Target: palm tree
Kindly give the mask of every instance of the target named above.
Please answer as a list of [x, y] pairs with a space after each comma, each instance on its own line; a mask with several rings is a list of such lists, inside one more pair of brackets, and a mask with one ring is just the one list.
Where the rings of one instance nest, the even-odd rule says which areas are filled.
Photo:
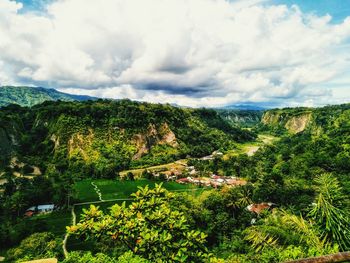
[[326, 240], [321, 238], [321, 234], [317, 226], [312, 221], [304, 219], [302, 216], [297, 216], [283, 210], [279, 211], [276, 210], [264, 219], [262, 224], [256, 225], [249, 228], [245, 231], [246, 236], [245, 239], [250, 242], [255, 249], [259, 251], [267, 247], [278, 247], [282, 248], [289, 245], [302, 246], [306, 248], [312, 248], [319, 253], [322, 253], [331, 248], [331, 244]]
[[315, 179], [316, 185], [315, 189], [317, 194], [315, 201], [309, 215], [316, 223], [322, 231], [321, 232], [322, 237], [333, 243], [337, 243], [342, 251], [350, 250], [350, 218], [349, 214], [344, 207], [344, 201], [345, 199], [338, 181], [335, 177], [328, 173], [320, 176]]

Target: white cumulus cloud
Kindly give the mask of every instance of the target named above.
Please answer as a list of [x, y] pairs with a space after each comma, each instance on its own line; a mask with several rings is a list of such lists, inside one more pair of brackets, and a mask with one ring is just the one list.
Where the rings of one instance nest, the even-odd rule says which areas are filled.
[[333, 24], [330, 16], [317, 16], [301, 12], [297, 6], [273, 5], [263, 0], [226, 1], [219, 0], [59, 0], [47, 5], [47, 9], [44, 13], [19, 12], [23, 4], [7, 0], [0, 0], [0, 84], [20, 83], [58, 88], [63, 91], [113, 98], [127, 98], [157, 102], [166, 102], [192, 106], [217, 106], [239, 102], [284, 103], [289, 105], [300, 104], [309, 104], [314, 100], [326, 103], [337, 102], [333, 95], [340, 92], [323, 84], [332, 82], [350, 71], [350, 54], [347, 50], [350, 34], [350, 17], [338, 24]]

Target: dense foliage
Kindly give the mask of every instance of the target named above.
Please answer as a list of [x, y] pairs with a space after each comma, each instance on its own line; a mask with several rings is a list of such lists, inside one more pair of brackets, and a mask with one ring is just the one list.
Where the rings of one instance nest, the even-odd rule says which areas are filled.
[[[167, 105], [140, 103], [127, 100], [117, 101], [99, 100], [82, 102], [48, 102], [29, 108], [12, 105], [2, 108], [0, 112], [0, 179], [7, 182], [1, 186], [3, 191], [0, 197], [0, 216], [2, 221], [0, 238], [8, 247], [16, 244], [27, 235], [43, 228], [36, 226], [30, 231], [26, 231], [21, 218], [26, 209], [31, 206], [47, 203], [53, 203], [59, 206], [67, 207], [72, 201], [74, 182], [83, 178], [116, 178], [119, 172], [130, 167], [146, 166], [169, 162], [189, 156], [201, 156], [209, 154], [215, 150], [232, 147], [238, 141], [252, 140], [256, 135], [228, 125], [214, 110], [198, 109], [182, 109]], [[35, 170], [40, 172], [35, 174]]]
[[85, 262], [94, 263], [149, 263], [151, 262], [138, 256], [133, 254], [132, 252], [127, 252], [122, 255], [118, 257], [118, 259], [115, 258], [102, 253], [98, 253], [94, 255], [90, 252], [73, 252], [69, 254], [69, 256], [62, 262], [65, 263], [87, 263]]
[[[234, 149], [236, 143], [254, 138], [254, 134], [234, 127], [212, 110], [200, 109], [182, 109], [165, 105], [149, 104], [126, 101], [98, 101], [81, 103], [48, 102], [30, 109], [10, 106], [0, 111], [0, 131], [2, 156], [9, 156], [2, 159], [3, 177], [8, 180], [2, 187], [0, 214], [2, 221], [0, 235], [0, 243], [14, 245], [22, 241], [17, 250], [10, 250], [9, 255], [12, 260], [22, 259], [22, 248], [28, 249], [31, 259], [41, 255], [40, 248], [31, 246], [31, 239], [23, 240], [30, 233], [47, 231], [19, 217], [27, 206], [46, 201], [66, 205], [72, 195], [74, 181], [84, 177], [115, 178], [120, 170], [129, 167], [141, 167], [186, 158], [189, 166], [194, 166], [198, 176], [209, 176], [213, 174], [244, 178], [248, 183], [242, 186], [213, 189], [200, 188], [198, 192], [171, 194], [159, 186], [155, 189], [143, 188], [133, 195], [134, 201], [130, 204], [116, 204], [109, 210], [93, 206], [80, 217], [81, 222], [68, 228], [70, 234], [95, 243], [92, 247], [82, 245], [69, 254], [64, 262], [143, 262], [204, 261], [220, 257], [227, 262], [278, 262], [350, 250], [350, 104], [313, 109], [309, 108], [281, 109], [264, 112], [263, 123], [251, 129], [280, 137], [276, 142], [264, 144], [252, 157], [245, 154], [229, 154], [203, 160], [199, 158], [216, 150]], [[13, 172], [31, 175], [33, 166], [39, 166], [44, 174], [33, 178], [13, 178]], [[257, 212], [248, 211], [247, 205], [270, 202], [270, 208]], [[125, 180], [138, 181], [132, 172], [126, 174]], [[145, 168], [144, 177], [154, 178]], [[141, 154], [137, 155], [140, 148], [147, 149]], [[14, 155], [18, 157], [18, 161], [10, 160]], [[166, 180], [163, 175], [156, 180]], [[53, 245], [51, 252], [56, 253]]]
[[106, 215], [96, 207], [92, 205], [89, 210], [85, 210], [81, 220], [78, 224], [68, 228], [69, 233], [81, 236], [86, 239], [96, 238], [102, 241], [106, 239], [116, 247], [122, 249], [129, 250], [135, 254], [154, 262], [207, 262], [210, 257], [205, 246], [205, 234], [195, 230], [191, 230], [183, 213], [170, 207], [169, 202], [173, 195], [161, 187], [161, 185], [156, 185], [155, 189], [142, 188], [134, 194], [135, 201], [127, 207], [125, 202], [121, 205], [117, 204], [111, 207], [110, 214]]
[[7, 256], [8, 256], [7, 260], [10, 261], [15, 260], [21, 262], [36, 259], [48, 258], [59, 257], [61, 254], [61, 246], [62, 240], [58, 239], [51, 233], [45, 232], [40, 233], [36, 233], [26, 238], [21, 242], [19, 246], [15, 248], [8, 251]]
[[254, 139], [254, 134], [231, 126], [221, 118], [215, 111], [203, 109], [197, 110], [176, 108], [169, 105], [152, 104], [133, 102], [127, 100], [119, 101], [104, 101], [100, 100], [95, 102], [47, 102], [29, 109], [12, 106], [3, 109], [0, 113], [0, 132], [3, 164], [5, 156], [17, 156], [26, 163], [34, 164], [45, 170], [52, 172], [63, 172], [68, 171], [83, 176], [88, 174], [97, 177], [114, 177], [116, 172], [132, 166], [142, 166], [170, 162], [188, 155], [195, 156], [201, 156], [209, 154], [215, 150], [232, 147], [235, 141], [244, 141]]

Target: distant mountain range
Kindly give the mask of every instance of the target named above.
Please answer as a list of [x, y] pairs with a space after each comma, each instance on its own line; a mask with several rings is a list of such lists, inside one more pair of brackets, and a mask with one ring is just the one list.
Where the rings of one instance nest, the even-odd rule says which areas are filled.
[[[0, 107], [6, 106], [11, 104], [15, 104], [19, 105], [23, 107], [30, 107], [35, 105], [40, 104], [46, 101], [78, 101], [95, 100], [99, 98], [83, 95], [75, 95], [61, 92], [54, 89], [48, 88], [37, 87], [21, 86], [0, 86]], [[262, 111], [268, 109], [265, 107], [260, 105], [256, 105], [252, 103], [247, 103], [245, 104], [238, 104], [230, 105], [220, 108], [215, 108], [216, 110], [237, 111]], [[183, 108], [188, 108], [180, 105], [174, 104], [170, 104], [173, 106]]]
[[10, 104], [15, 104], [26, 107], [30, 107], [47, 101], [55, 101], [59, 100], [64, 101], [78, 101], [95, 100], [96, 98], [88, 96], [76, 95], [69, 94], [57, 91], [58, 90], [39, 87], [17, 86], [2, 86], [0, 89], [0, 107], [6, 106]]
[[232, 105], [229, 105], [222, 108], [222, 109], [229, 110], [239, 110], [256, 111], [262, 111], [267, 109], [268, 108], [259, 105], [253, 104], [236, 104]]

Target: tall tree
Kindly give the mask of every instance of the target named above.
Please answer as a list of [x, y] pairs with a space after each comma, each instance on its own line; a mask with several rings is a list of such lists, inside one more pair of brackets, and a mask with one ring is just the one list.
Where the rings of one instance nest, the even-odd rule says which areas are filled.
[[207, 251], [205, 247], [206, 237], [204, 233], [190, 229], [189, 225], [186, 218], [183, 213], [170, 207], [169, 200], [173, 198], [173, 194], [162, 188], [161, 184], [150, 190], [148, 186], [139, 189], [136, 193], [132, 195], [136, 199], [133, 203], [127, 207], [125, 202], [121, 205], [117, 204], [111, 207], [110, 214], [105, 214], [97, 207], [91, 206], [89, 210], [84, 210], [81, 221], [76, 225], [68, 227], [68, 232], [86, 238], [108, 239], [116, 245], [125, 247], [130, 250], [135, 254], [140, 256], [153, 262], [203, 262], [208, 260], [211, 256]]

